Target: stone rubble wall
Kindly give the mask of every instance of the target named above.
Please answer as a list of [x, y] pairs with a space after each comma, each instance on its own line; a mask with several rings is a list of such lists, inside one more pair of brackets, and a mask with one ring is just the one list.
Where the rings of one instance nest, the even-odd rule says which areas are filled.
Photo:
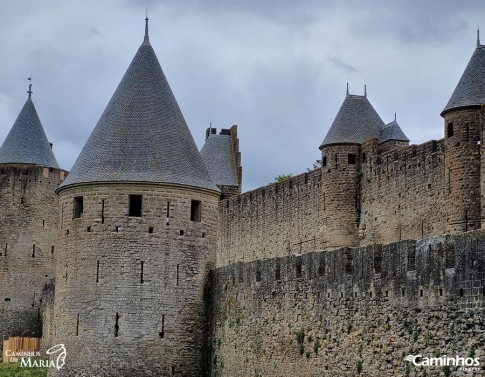
[[[407, 240], [388, 244], [354, 248], [344, 248], [331, 251], [316, 251], [299, 256], [289, 256], [229, 265], [214, 270], [211, 375], [232, 377], [245, 376], [392, 376], [442, 376], [447, 371], [439, 367], [416, 367], [403, 359], [406, 355], [479, 357], [485, 368], [485, 354], [483, 348], [485, 337], [485, 231], [479, 230], [451, 236], [430, 237], [419, 241]], [[483, 372], [465, 373], [451, 366], [452, 376], [478, 375]]]
[[319, 236], [321, 217], [322, 192], [321, 187], [321, 170], [317, 169], [291, 178], [280, 183], [273, 183], [255, 190], [221, 201], [219, 205], [220, 223], [220, 234], [217, 255], [217, 267], [240, 261], [248, 261], [305, 252], [318, 248], [320, 244]]

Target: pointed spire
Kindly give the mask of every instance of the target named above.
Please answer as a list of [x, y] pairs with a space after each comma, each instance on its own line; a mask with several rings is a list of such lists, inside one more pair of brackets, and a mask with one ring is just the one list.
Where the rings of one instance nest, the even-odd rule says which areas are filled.
[[364, 97], [367, 98], [367, 94], [366, 85], [364, 85]]
[[210, 176], [152, 47], [147, 41], [148, 33], [145, 40], [139, 48], [126, 72], [71, 170], [59, 189], [73, 185], [97, 182], [148, 182], [196, 187], [218, 192], [218, 188], [211, 180]]
[[396, 123], [397, 119], [397, 113], [393, 114], [395, 115], [394, 120]]
[[349, 96], [349, 84], [347, 81], [346, 90], [346, 96]]
[[145, 19], [146, 23], [145, 26], [145, 30], [144, 43], [142, 44], [149, 44], [149, 40], [148, 27], [148, 23], [149, 19], [146, 13], [146, 17]]
[[44, 166], [59, 169], [58, 165], [41, 122], [37, 113], [33, 102], [30, 97], [31, 93], [31, 83], [29, 86], [29, 96], [3, 143], [0, 148], [0, 164], [24, 164]]
[[31, 99], [31, 96], [33, 92], [32, 91], [32, 79], [31, 75], [28, 79], [29, 83], [29, 89], [27, 93], [28, 93], [28, 98]]
[[478, 25], [477, 28], [477, 48], [480, 47], [480, 33]]

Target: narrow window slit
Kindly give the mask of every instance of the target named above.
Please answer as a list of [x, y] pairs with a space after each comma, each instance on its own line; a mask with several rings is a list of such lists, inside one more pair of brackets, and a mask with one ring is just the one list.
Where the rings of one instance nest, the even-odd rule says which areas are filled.
[[144, 282], [144, 261], [141, 261], [141, 270], [140, 283], [143, 284]]
[[166, 224], [169, 225], [170, 217], [170, 202], [167, 202], [166, 211]]
[[35, 256], [35, 253], [36, 249], [35, 244], [33, 244], [32, 251], [32, 258], [36, 257]]
[[100, 263], [101, 262], [97, 261], [97, 265], [96, 276], [96, 283], [100, 282], [99, 281], [99, 277]]
[[165, 316], [166, 315], [162, 314], [162, 325], [161, 332], [159, 332], [159, 337], [163, 339], [165, 334], [165, 328], [164, 330], [165, 320]]
[[177, 264], [176, 269], [176, 286], [180, 285], [179, 284], [179, 264]]
[[114, 336], [117, 337], [119, 336], [119, 320], [120, 318], [119, 313], [116, 313], [115, 320], [115, 332]]
[[104, 224], [105, 218], [105, 201], [103, 198], [102, 202], [101, 217], [101, 223]]
[[80, 335], [79, 334], [79, 328], [80, 316], [81, 315], [77, 314], [76, 330], [76, 336]]

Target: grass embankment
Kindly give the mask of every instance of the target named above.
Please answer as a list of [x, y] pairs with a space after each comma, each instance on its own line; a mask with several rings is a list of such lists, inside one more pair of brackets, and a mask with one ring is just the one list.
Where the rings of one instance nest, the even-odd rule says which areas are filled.
[[20, 367], [20, 363], [0, 363], [0, 377], [46, 377], [48, 368], [32, 368]]

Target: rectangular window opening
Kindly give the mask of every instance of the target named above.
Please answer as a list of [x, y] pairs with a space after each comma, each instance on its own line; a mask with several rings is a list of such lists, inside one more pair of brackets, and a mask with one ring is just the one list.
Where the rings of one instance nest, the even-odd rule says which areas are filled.
[[32, 251], [32, 258], [36, 257], [35, 256], [35, 253], [36, 249], [35, 244], [33, 244]]
[[97, 261], [97, 265], [96, 278], [96, 283], [100, 282], [99, 281], [99, 277], [100, 263], [101, 262]]
[[149, 227], [148, 233], [152, 234], [154, 230], [154, 227]]
[[83, 197], [81, 196], [77, 197], [74, 197], [73, 210], [73, 217], [74, 219], [79, 218], [81, 218], [83, 214]]
[[129, 195], [129, 216], [132, 217], [141, 217], [142, 213], [142, 195]]
[[324, 260], [320, 260], [319, 262], [318, 271], [318, 276], [320, 276], [320, 277], [325, 275], [325, 262]]
[[51, 254], [54, 254], [55, 250], [55, 246], [51, 246]]
[[356, 164], [356, 155], [354, 154], [348, 154], [348, 164], [351, 165]]
[[454, 130], [453, 123], [448, 123], [447, 128], [447, 137], [452, 137], [454, 134]]
[[80, 318], [79, 320], [80, 315], [78, 313], [77, 315], [76, 330], [76, 336], [80, 335], [79, 334], [79, 324]]
[[301, 259], [297, 259], [296, 264], [296, 277], [298, 278], [302, 277], [302, 263]]
[[190, 220], [196, 222], [200, 222], [201, 220], [201, 202], [196, 200], [191, 200], [191, 205]]

